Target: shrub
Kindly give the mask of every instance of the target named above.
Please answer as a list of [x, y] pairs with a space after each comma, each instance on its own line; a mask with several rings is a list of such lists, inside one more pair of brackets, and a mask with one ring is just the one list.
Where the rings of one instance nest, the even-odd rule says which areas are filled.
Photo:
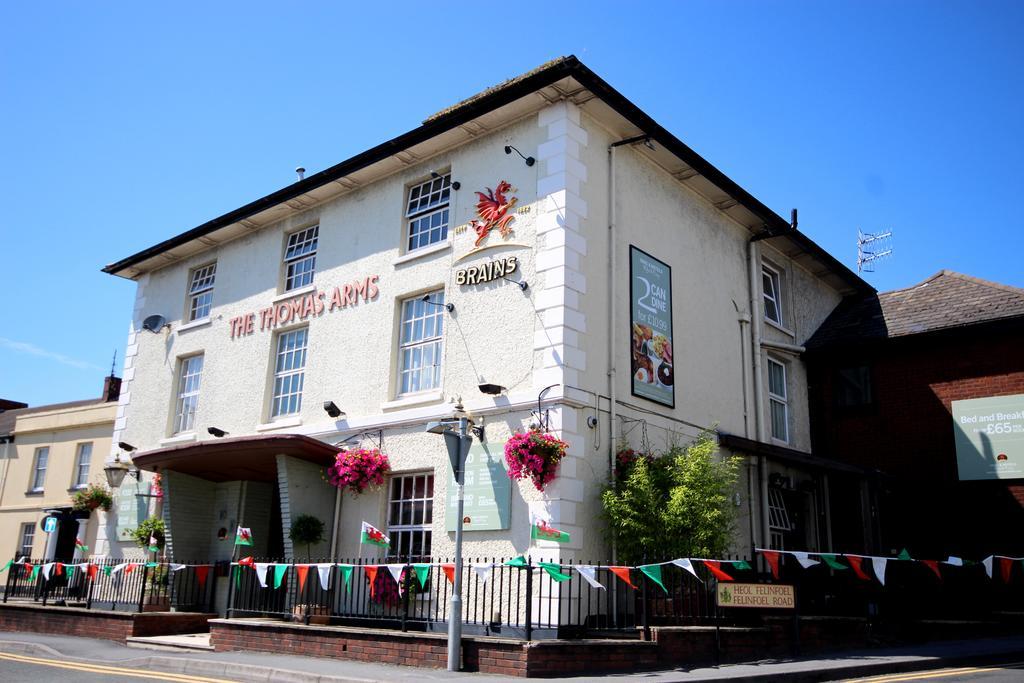
[[311, 555], [311, 545], [321, 543], [324, 539], [324, 535], [325, 525], [321, 520], [311, 515], [305, 514], [300, 514], [292, 524], [289, 534], [289, 538], [293, 543], [298, 544], [305, 545], [307, 549], [307, 560]]

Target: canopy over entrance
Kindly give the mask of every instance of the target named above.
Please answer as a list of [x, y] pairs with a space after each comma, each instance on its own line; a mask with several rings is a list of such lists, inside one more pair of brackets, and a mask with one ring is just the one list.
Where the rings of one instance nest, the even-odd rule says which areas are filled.
[[327, 466], [338, 451], [336, 447], [313, 438], [301, 435], [284, 434], [280, 435], [229, 437], [173, 446], [139, 453], [133, 457], [134, 464], [142, 470], [157, 471], [169, 470], [215, 482], [239, 480], [277, 482], [276, 455], [286, 455], [318, 465]]

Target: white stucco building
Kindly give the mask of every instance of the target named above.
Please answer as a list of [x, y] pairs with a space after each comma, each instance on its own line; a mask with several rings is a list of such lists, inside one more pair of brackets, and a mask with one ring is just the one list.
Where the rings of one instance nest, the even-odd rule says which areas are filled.
[[[660, 448], [718, 425], [724, 449], [749, 456], [741, 478], [736, 550], [787, 540], [808, 549], [828, 546], [829, 475], [856, 476], [812, 452], [801, 346], [844, 296], [871, 287], [668, 132], [573, 57], [560, 59], [445, 110], [404, 135], [106, 267], [106, 272], [135, 281], [137, 288], [112, 452], [162, 474], [170, 552], [177, 558], [228, 559], [235, 525], [253, 528], [256, 554], [294, 554], [287, 533], [297, 514], [314, 514], [335, 532], [313, 555], [357, 556], [361, 520], [387, 528], [403, 554], [451, 556], [454, 544], [443, 513], [448, 494], [448, 461], [442, 438], [424, 432], [427, 421], [451, 417], [459, 400], [499, 456], [506, 438], [541, 418], [571, 447], [556, 480], [540, 493], [528, 481], [512, 483], [500, 529], [466, 529], [467, 556], [512, 556], [530, 547], [529, 511], [536, 511], [573, 537], [566, 545], [542, 544], [545, 556], [607, 558], [598, 497], [619, 444]], [[344, 439], [386, 451], [395, 472], [382, 490], [340, 497], [322, 478], [322, 467]], [[631, 266], [671, 272], [655, 317], [670, 315], [667, 340], [633, 332]], [[477, 199], [502, 184], [510, 221], [479, 237]], [[125, 554], [130, 546], [115, 540], [110, 519], [101, 552]], [[501, 385], [500, 395], [482, 393], [480, 384]], [[486, 515], [486, 501], [466, 513]], [[343, 413], [329, 417], [328, 401]], [[805, 520], [798, 530], [787, 515]]]

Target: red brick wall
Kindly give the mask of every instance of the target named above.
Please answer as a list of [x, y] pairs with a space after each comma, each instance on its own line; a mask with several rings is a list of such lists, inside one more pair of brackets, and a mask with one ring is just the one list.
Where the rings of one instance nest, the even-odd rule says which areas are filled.
[[[1024, 549], [1024, 540], [1007, 539], [1004, 530], [1024, 522], [1024, 486], [997, 481], [959, 482], [957, 472], [951, 401], [1024, 393], [1024, 335], [1012, 331], [1000, 333], [979, 331], [939, 337], [925, 335], [827, 355], [813, 355], [808, 359], [815, 454], [880, 470], [893, 478], [883, 482], [880, 524], [883, 534], [881, 551], [905, 547], [924, 555], [1014, 553]], [[870, 366], [874, 405], [861, 409], [838, 409], [834, 397], [835, 368], [865, 363]], [[859, 511], [833, 510], [834, 516]], [[855, 552], [857, 548], [836, 548]]]
[[31, 632], [96, 638], [124, 642], [132, 632], [133, 614], [126, 613], [35, 605], [8, 604], [0, 604], [0, 631]]
[[216, 613], [158, 612], [148, 612], [134, 615], [132, 635], [138, 637], [195, 633], [204, 633], [209, 631], [209, 620], [219, 617]]

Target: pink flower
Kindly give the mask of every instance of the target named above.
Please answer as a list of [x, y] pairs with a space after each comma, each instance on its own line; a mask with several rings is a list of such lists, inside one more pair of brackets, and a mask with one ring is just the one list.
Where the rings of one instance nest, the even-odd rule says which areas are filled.
[[534, 430], [528, 432], [515, 434], [506, 442], [505, 455], [510, 477], [517, 480], [529, 477], [538, 490], [543, 490], [544, 486], [552, 481], [556, 476], [559, 461], [565, 456], [568, 444], [553, 435]]

